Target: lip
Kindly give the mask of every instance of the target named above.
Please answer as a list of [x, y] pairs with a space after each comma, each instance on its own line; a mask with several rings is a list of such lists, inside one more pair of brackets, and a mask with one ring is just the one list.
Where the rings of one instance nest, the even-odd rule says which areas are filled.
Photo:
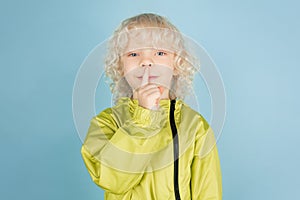
[[[155, 79], [159, 77], [160, 76], [149, 76], [150, 81], [151, 79]], [[141, 79], [144, 78], [142, 77], [144, 76], [140, 76], [136, 78]]]

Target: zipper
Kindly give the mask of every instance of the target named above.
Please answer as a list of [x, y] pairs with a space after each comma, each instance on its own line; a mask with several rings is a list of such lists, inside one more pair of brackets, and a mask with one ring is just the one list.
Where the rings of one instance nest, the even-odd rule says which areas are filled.
[[179, 185], [178, 178], [179, 160], [179, 144], [178, 139], [177, 130], [174, 117], [174, 113], [176, 101], [175, 99], [173, 100], [171, 100], [170, 115], [169, 114], [170, 120], [170, 124], [172, 132], [173, 142], [173, 146], [174, 164], [174, 184], [175, 200], [180, 200]]

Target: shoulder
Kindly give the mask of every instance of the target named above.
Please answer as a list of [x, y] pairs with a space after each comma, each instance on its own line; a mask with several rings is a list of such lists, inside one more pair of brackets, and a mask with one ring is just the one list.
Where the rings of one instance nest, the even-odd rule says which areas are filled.
[[180, 105], [181, 109], [181, 121], [183, 121], [198, 124], [197, 128], [198, 126], [198, 128], [202, 127], [201, 128], [206, 130], [209, 129], [210, 125], [209, 124], [203, 115], [197, 111], [192, 108], [184, 102], [181, 100], [180, 99], [178, 103], [182, 105]]
[[128, 119], [129, 116], [130, 118], [130, 112], [133, 102], [129, 99], [131, 98], [120, 98], [117, 102], [116, 104], [111, 107], [107, 108], [103, 110], [92, 119], [103, 122], [104, 121], [108, 122], [112, 122], [119, 125], [120, 124], [126, 119]]
[[107, 108], [103, 110], [95, 116], [94, 115], [93, 119], [98, 121], [102, 119], [108, 119], [112, 117], [112, 108], [110, 107], [108, 108]]

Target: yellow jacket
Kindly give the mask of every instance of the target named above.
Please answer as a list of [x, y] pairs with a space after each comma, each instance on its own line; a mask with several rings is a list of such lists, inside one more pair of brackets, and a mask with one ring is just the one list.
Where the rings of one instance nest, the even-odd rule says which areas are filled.
[[222, 200], [222, 185], [220, 165], [217, 149], [213, 132], [204, 118], [198, 113], [189, 107], [180, 100], [160, 100], [160, 109], [156, 111], [154, 110], [149, 110], [139, 106], [137, 101], [125, 97], [120, 99], [114, 107], [106, 109], [92, 119], [87, 135], [81, 150], [82, 156], [89, 173], [95, 183], [105, 190], [105, 199], [110, 200], [180, 200], [188, 200], [192, 199], [201, 200]]

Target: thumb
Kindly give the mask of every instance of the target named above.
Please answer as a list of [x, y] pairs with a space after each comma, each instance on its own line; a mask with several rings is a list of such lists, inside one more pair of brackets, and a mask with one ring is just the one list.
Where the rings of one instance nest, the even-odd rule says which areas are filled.
[[158, 86], [158, 90], [159, 88], [161, 95], [163, 93], [164, 89], [164, 87], [162, 86]]

